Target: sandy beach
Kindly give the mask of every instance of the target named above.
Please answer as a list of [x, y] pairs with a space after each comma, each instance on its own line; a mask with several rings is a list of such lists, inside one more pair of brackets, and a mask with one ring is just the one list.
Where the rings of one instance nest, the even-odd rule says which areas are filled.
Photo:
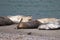
[[0, 40], [60, 40], [60, 30], [44, 30], [32, 29], [16, 29], [17, 24], [13, 24], [13, 25], [4, 26], [0, 26]]

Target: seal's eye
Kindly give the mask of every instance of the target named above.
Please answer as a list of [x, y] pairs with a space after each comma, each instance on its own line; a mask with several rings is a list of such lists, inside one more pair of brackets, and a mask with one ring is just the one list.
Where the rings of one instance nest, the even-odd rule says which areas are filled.
[[31, 19], [27, 20], [29, 21], [33, 20]]

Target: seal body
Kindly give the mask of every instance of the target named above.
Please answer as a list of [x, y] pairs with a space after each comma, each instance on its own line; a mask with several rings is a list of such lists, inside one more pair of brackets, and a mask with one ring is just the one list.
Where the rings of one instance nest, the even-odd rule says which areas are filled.
[[59, 22], [48, 22], [50, 23], [46, 23], [39, 26], [38, 29], [41, 29], [50, 30], [53, 29], [51, 30], [55, 29], [59, 29], [60, 27], [60, 26]]
[[55, 18], [44, 18], [40, 19], [36, 19], [42, 23], [54, 22], [59, 21]]
[[21, 19], [22, 18], [23, 18], [22, 22], [28, 22], [31, 18], [32, 20], [32, 16], [26, 16], [20, 15], [16, 15], [14, 16], [7, 16], [9, 19], [15, 23], [19, 23]]
[[24, 29], [29, 28], [27, 29], [34, 28], [38, 28], [39, 25], [43, 23], [38, 22], [40, 21], [34, 20], [33, 21], [25, 22], [21, 22], [19, 23], [21, 24], [17, 25], [17, 29]]
[[5, 16], [0, 16], [0, 26], [6, 25], [10, 25], [14, 23], [7, 17]]

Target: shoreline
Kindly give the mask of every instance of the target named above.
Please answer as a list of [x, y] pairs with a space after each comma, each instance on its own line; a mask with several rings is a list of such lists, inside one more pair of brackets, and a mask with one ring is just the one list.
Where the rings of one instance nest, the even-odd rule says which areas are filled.
[[[23, 39], [28, 40], [26, 39], [31, 40], [38, 40], [36, 39], [41, 40], [39, 39], [44, 40], [53, 40], [51, 39], [56, 40], [60, 40], [60, 30], [44, 30], [32, 29], [15, 29], [17, 25], [18, 24], [12, 24], [14, 25], [4, 26], [0, 26], [0, 39], [2, 40], [6, 40], [4, 39], [8, 40], [12, 39], [10, 40], [25, 40]], [[31, 34], [27, 34], [30, 33], [31, 32]], [[20, 37], [21, 37], [21, 38], [20, 39]]]

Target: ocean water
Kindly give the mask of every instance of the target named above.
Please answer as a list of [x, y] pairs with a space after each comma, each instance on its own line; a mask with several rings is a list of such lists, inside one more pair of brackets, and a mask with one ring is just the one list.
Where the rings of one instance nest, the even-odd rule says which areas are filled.
[[51, 17], [60, 18], [60, 0], [0, 0], [0, 16], [4, 16], [13, 15], [20, 15], [33, 16], [33, 18], [40, 18]]

